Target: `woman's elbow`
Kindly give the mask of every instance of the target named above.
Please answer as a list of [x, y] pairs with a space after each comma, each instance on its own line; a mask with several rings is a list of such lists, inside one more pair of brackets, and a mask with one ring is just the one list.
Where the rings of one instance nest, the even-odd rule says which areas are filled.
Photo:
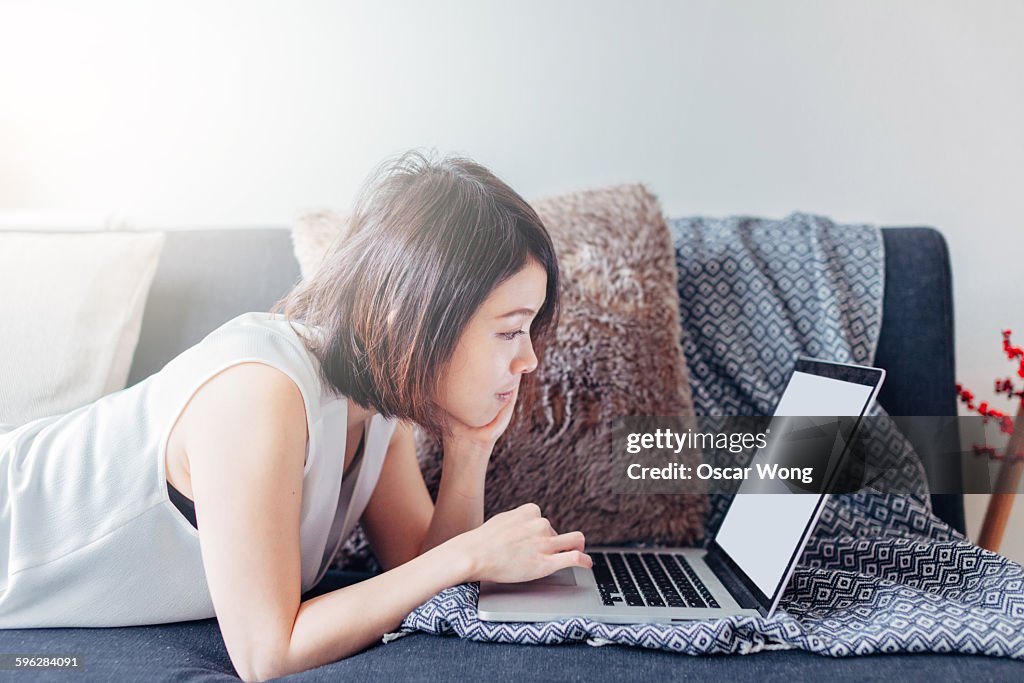
[[253, 682], [261, 682], [297, 672], [292, 666], [287, 656], [288, 648], [284, 647], [267, 648], [265, 642], [248, 647], [239, 647], [229, 648], [230, 659], [239, 677], [248, 683]]
[[238, 677], [247, 683], [255, 683], [269, 680], [283, 676], [293, 672], [282, 666], [281, 662], [265, 657], [254, 660], [238, 661], [232, 660]]
[[[301, 647], [294, 649], [290, 643], [275, 647], [268, 647], [264, 644], [251, 647], [237, 648], [237, 655], [231, 655], [231, 660], [239, 677], [246, 682], [260, 682], [302, 672], [325, 664], [335, 659], [324, 659], [319, 655], [305, 651]], [[355, 652], [336, 655], [337, 659], [342, 659]]]

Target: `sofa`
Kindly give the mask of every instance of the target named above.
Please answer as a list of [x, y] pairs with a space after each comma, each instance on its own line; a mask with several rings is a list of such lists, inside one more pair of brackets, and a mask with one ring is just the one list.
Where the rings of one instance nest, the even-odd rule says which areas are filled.
[[[485, 677], [515, 680], [610, 680], [644, 678], [714, 677], [741, 680], [806, 677], [853, 680], [882, 676], [921, 680], [975, 677], [981, 679], [1018, 678], [1024, 671], [1018, 661], [977, 656], [926, 654], [831, 658], [800, 651], [776, 651], [744, 656], [695, 657], [616, 646], [593, 647], [585, 644], [540, 646], [482, 643], [415, 633], [386, 644], [381, 643], [347, 659], [281, 680], [446, 680]], [[131, 386], [161, 368], [166, 362], [238, 313], [267, 309], [300, 279], [287, 228], [170, 231], [149, 295], [128, 382]], [[876, 364], [889, 372], [878, 402], [893, 416], [956, 416], [951, 277], [946, 245], [940, 233], [931, 228], [884, 228], [886, 290]], [[236, 678], [215, 619], [166, 625], [109, 629], [35, 629], [0, 631], [0, 653], [78, 655], [85, 664], [80, 680], [227, 680]], [[946, 487], [960, 479], [959, 464], [928, 457], [938, 445], [922, 438], [916, 445], [932, 476], [941, 479]], [[935, 513], [959, 531], [965, 530], [962, 495], [933, 495]], [[367, 578], [358, 573], [333, 570], [304, 599]], [[68, 680], [68, 671], [36, 671], [30, 680]]]

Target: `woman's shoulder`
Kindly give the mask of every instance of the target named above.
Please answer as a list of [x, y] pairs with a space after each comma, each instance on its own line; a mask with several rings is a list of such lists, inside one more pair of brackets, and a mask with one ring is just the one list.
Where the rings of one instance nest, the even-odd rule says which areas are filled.
[[307, 413], [310, 421], [315, 422], [323, 399], [322, 384], [315, 361], [300, 335], [304, 327], [299, 324], [294, 328], [283, 318], [262, 312], [250, 312], [235, 317], [214, 330], [200, 341], [179, 355], [153, 377], [153, 391], [170, 405], [186, 406], [182, 412], [188, 413], [192, 403], [203, 404], [200, 413], [213, 419], [227, 421], [276, 404], [283, 409], [289, 401], [298, 406], [299, 414]]
[[211, 378], [197, 389], [182, 416], [186, 433], [196, 428], [208, 433], [244, 430], [258, 422], [268, 427], [291, 428], [306, 423], [305, 404], [302, 390], [290, 375], [271, 365], [257, 361], [233, 364]]
[[214, 369], [249, 360], [270, 365], [290, 376], [302, 388], [311, 392], [320, 388], [316, 360], [310, 350], [308, 342], [316, 333], [316, 329], [307, 327], [298, 321], [289, 320], [280, 315], [263, 312], [248, 312], [235, 317], [218, 327], [179, 357], [183, 364], [197, 364], [204, 369]]
[[272, 335], [281, 337], [293, 342], [298, 341], [318, 333], [320, 328], [309, 326], [299, 320], [288, 318], [282, 314], [258, 311], [253, 311], [240, 314], [224, 323], [210, 333], [206, 338], [214, 338], [231, 334], [244, 334], [260, 336]]

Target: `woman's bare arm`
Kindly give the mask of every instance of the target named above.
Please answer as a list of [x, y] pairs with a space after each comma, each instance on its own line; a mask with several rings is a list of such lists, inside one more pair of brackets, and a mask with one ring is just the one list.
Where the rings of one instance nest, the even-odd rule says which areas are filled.
[[453, 454], [451, 447], [446, 451], [436, 505], [432, 502], [416, 457], [411, 426], [402, 422], [394, 431], [378, 482], [361, 520], [361, 525], [384, 571], [396, 567], [459, 534], [479, 526], [483, 521], [484, 482], [488, 460], [487, 454], [465, 457]]
[[394, 430], [377, 483], [360, 521], [361, 526], [378, 561], [385, 571], [399, 566], [419, 555], [434, 512], [434, 505], [426, 486], [416, 456], [411, 424], [399, 423]]
[[209, 588], [228, 653], [239, 675], [247, 681], [263, 680], [316, 667], [358, 652], [396, 628], [410, 611], [445, 587], [471, 580], [521, 581], [543, 576], [569, 565], [589, 566], [581, 533], [556, 535], [533, 504], [494, 517], [477, 530], [456, 536], [397, 568], [363, 582], [302, 602], [299, 521], [306, 433], [304, 408], [298, 388], [285, 374], [265, 364], [245, 363], [229, 368], [202, 387], [190, 403], [183, 429], [195, 500], [201, 550]]
[[467, 531], [477, 528], [483, 523], [486, 470], [496, 441], [504, 432], [511, 420], [518, 395], [518, 387], [515, 395], [488, 425], [473, 427], [453, 421], [449, 432], [443, 440], [444, 455], [436, 505], [431, 502], [416, 456], [411, 424], [401, 423], [394, 431], [376, 488], [360, 521], [375, 554], [385, 570], [399, 565]]

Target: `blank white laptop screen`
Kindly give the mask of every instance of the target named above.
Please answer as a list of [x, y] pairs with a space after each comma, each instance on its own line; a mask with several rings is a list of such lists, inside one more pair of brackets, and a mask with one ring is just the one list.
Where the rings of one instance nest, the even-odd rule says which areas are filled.
[[[782, 494], [744, 493], [744, 489], [756, 489], [760, 482], [747, 480], [741, 485], [716, 536], [717, 543], [736, 563], [766, 596], [772, 596], [782, 579], [793, 553], [821, 498], [820, 494]], [[875, 387], [795, 371], [775, 411], [775, 416], [802, 416], [813, 417], [860, 416]], [[759, 451], [754, 458], [755, 464], [763, 454]], [[756, 468], [751, 475], [756, 478]]]

